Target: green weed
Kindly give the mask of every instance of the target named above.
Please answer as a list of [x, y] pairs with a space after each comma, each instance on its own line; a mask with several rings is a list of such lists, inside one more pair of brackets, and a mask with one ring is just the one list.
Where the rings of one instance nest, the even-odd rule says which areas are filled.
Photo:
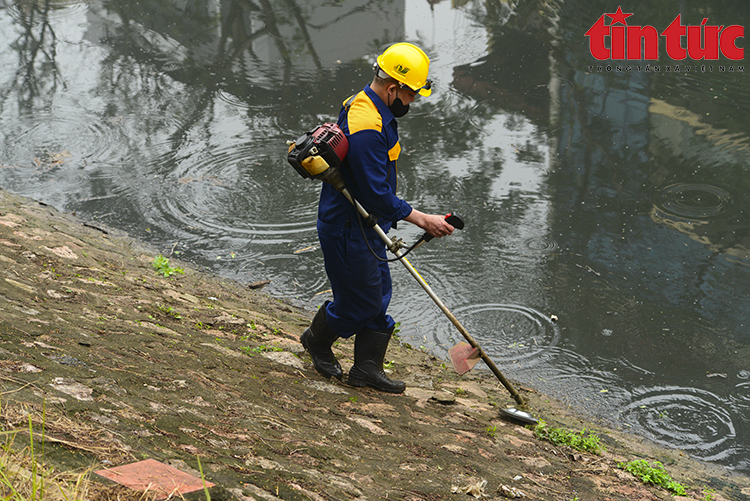
[[159, 254], [152, 262], [152, 266], [156, 272], [161, 274], [166, 277], [169, 277], [175, 274], [183, 274], [185, 273], [183, 269], [178, 267], [174, 267], [170, 266], [169, 259]]
[[676, 495], [685, 496], [685, 488], [680, 484], [674, 481], [660, 462], [656, 461], [652, 467], [646, 460], [639, 459], [624, 463], [619, 463], [618, 467], [627, 471], [637, 477], [639, 477], [644, 484], [653, 484], [664, 488]]
[[205, 495], [207, 501], [211, 501], [211, 497], [208, 489], [199, 456], [196, 456], [201, 479], [203, 484], [204, 495]]
[[158, 308], [163, 312], [172, 316], [176, 319], [178, 319], [178, 320], [182, 318], [180, 314], [175, 311], [173, 307], [165, 305], [159, 305]]
[[704, 496], [702, 499], [704, 501], [714, 501], [715, 499], [715, 490], [707, 488], [704, 488], [703, 492]]
[[534, 428], [534, 433], [537, 438], [548, 441], [556, 445], [565, 445], [581, 451], [599, 455], [605, 450], [604, 446], [600, 444], [600, 440], [598, 436], [592, 432], [584, 429], [579, 432], [574, 432], [566, 429], [549, 427], [545, 421], [540, 420], [538, 425]]

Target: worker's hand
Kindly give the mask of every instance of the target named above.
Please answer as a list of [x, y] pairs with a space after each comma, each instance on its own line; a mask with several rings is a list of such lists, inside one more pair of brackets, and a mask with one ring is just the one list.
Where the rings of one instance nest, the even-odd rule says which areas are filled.
[[406, 217], [405, 220], [418, 226], [434, 237], [441, 237], [452, 234], [454, 230], [454, 227], [446, 221], [444, 215], [425, 214], [415, 209], [413, 209], [409, 216]]

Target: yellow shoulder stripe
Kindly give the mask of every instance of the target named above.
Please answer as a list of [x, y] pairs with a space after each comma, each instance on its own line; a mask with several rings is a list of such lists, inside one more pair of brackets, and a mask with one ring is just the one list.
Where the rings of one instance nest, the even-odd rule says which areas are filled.
[[355, 98], [351, 104], [348, 113], [348, 123], [349, 133], [353, 134], [359, 131], [371, 129], [382, 132], [382, 118], [375, 105], [364, 92], [360, 92]]
[[394, 146], [389, 152], [389, 160], [394, 161], [392, 160], [397, 160], [401, 151], [401, 149], [400, 142], [397, 142]]

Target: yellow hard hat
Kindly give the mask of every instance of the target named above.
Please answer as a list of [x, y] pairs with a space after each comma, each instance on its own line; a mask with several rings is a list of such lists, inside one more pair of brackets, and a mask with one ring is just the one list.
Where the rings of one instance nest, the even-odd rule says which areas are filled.
[[432, 81], [427, 78], [429, 69], [429, 57], [418, 47], [410, 43], [402, 42], [389, 46], [377, 59], [377, 65], [384, 73], [423, 96], [430, 96]]

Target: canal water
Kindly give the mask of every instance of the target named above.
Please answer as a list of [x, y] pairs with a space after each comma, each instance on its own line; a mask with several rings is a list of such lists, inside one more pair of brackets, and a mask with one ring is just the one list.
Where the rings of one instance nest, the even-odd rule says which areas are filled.
[[[585, 34], [603, 14], [615, 14], [619, 2], [474, 0], [139, 0], [5, 0], [0, 6], [0, 186], [129, 233], [168, 254], [245, 283], [271, 279], [265, 291], [313, 310], [331, 297], [314, 228], [319, 184], [300, 178], [286, 162], [286, 141], [337, 116], [341, 102], [371, 80], [374, 57], [391, 42], [408, 39], [421, 45], [432, 59], [433, 96], [419, 99], [399, 124], [403, 149], [399, 162], [399, 194], [422, 211], [462, 214], [467, 228], [419, 248], [410, 261], [509, 377], [558, 396], [606, 420], [707, 461], [750, 473], [750, 82], [743, 60], [672, 59], [661, 43], [657, 59], [595, 60]], [[404, 341], [443, 356], [461, 337], [401, 265], [393, 263], [394, 299], [391, 309]], [[744, 0], [655, 1], [623, 4], [627, 25], [666, 29], [679, 15], [682, 26], [742, 26], [750, 26], [750, 4]], [[412, 243], [422, 232], [405, 222], [394, 233]]]

